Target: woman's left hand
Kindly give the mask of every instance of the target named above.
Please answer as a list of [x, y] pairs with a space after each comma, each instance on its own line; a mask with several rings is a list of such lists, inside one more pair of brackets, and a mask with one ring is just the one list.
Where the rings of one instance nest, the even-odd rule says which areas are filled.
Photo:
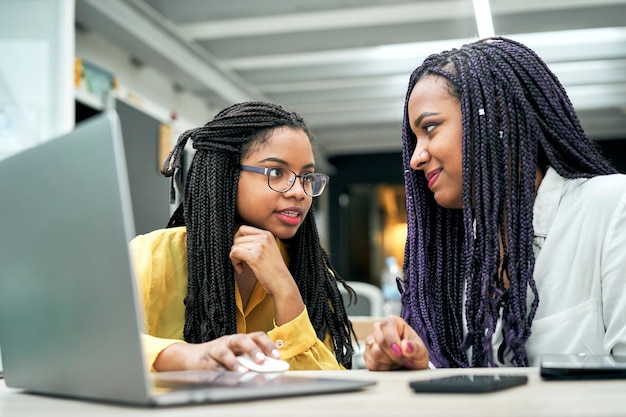
[[380, 321], [374, 324], [372, 333], [366, 337], [366, 348], [364, 354], [364, 359], [368, 369], [374, 371], [385, 371], [397, 369], [426, 369], [428, 366], [428, 352], [422, 340], [412, 327], [404, 320], [400, 316], [391, 315], [384, 318]]

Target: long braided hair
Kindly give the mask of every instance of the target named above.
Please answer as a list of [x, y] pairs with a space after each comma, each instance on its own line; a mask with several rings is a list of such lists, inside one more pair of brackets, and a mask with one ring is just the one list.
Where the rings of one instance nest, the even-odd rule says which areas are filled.
[[[164, 175], [172, 178], [171, 195], [172, 203], [175, 196], [174, 181], [180, 186], [180, 168], [185, 145], [190, 138], [196, 151], [185, 180], [184, 199], [169, 220], [168, 227], [187, 226], [188, 291], [185, 300], [186, 309], [184, 331], [184, 340], [194, 343], [209, 341], [224, 335], [237, 333], [234, 271], [229, 255], [237, 222], [236, 201], [240, 159], [252, 146], [267, 141], [274, 129], [285, 126], [303, 130], [311, 140], [312, 135], [302, 117], [277, 105], [264, 102], [243, 102], [224, 109], [202, 127], [189, 130], [183, 133], [165, 163], [162, 171]], [[350, 369], [353, 350], [351, 341], [354, 331], [348, 317], [337, 283], [341, 283], [351, 293], [351, 289], [331, 266], [329, 257], [321, 246], [312, 207], [295, 236], [284, 241], [290, 261], [288, 266], [300, 291], [318, 338], [323, 341], [328, 331], [333, 340], [335, 354], [339, 363]]]
[[[585, 134], [566, 92], [557, 78], [534, 52], [522, 44], [505, 38], [496, 37], [478, 41], [429, 57], [411, 74], [405, 104], [403, 131], [403, 163], [408, 215], [408, 236], [405, 248], [403, 305], [401, 315], [422, 337], [428, 348], [431, 362], [440, 367], [495, 366], [492, 343], [498, 317], [502, 311], [503, 341], [497, 352], [497, 359], [503, 363], [506, 355], [514, 366], [529, 366], [525, 347], [539, 300], [533, 275], [535, 260], [533, 249], [533, 213], [536, 167], [544, 171], [550, 165], [564, 178], [577, 178], [616, 173]], [[408, 99], [417, 82], [425, 75], [444, 77], [451, 95], [459, 100], [462, 116], [462, 164], [463, 210], [444, 209], [436, 203], [423, 173], [412, 170], [409, 164], [417, 143], [408, 118]], [[466, 318], [467, 334], [463, 333], [463, 312]], [[470, 348], [472, 353], [470, 362], [467, 352]]]

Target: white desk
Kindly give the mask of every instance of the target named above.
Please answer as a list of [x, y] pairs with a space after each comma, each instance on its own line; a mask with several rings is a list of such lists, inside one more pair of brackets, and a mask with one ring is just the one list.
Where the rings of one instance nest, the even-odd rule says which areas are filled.
[[[541, 380], [537, 367], [524, 369], [491, 369], [463, 370], [453, 369], [426, 371], [371, 372], [365, 370], [343, 371], [292, 371], [293, 375], [303, 375], [324, 373], [325, 377], [344, 377], [375, 380], [377, 385], [358, 392], [309, 396], [223, 404], [197, 405], [158, 409], [121, 406], [55, 398], [29, 394], [6, 387], [4, 381], [0, 379], [0, 416], [7, 417], [34, 416], [154, 416], [158, 415], [177, 416], [249, 416], [290, 416], [388, 417], [393, 416], [478, 416], [482, 417], [495, 416], [591, 416], [595, 417], [614, 416], [626, 416], [626, 380], [580, 381], [555, 382]], [[524, 386], [487, 394], [415, 394], [407, 387], [410, 380], [460, 373], [472, 372], [483, 374], [510, 373], [529, 375], [529, 383]]]

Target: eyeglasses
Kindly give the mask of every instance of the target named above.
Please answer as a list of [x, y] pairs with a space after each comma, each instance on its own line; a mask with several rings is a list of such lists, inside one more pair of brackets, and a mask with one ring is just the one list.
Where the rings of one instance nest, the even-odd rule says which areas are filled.
[[293, 171], [289, 169], [280, 167], [261, 167], [245, 165], [240, 165], [240, 170], [262, 174], [267, 176], [269, 188], [277, 192], [283, 193], [289, 191], [295, 183], [297, 178], [300, 178], [303, 189], [306, 194], [312, 197], [316, 197], [322, 194], [329, 180], [327, 175], [320, 173], [310, 173], [298, 175]]

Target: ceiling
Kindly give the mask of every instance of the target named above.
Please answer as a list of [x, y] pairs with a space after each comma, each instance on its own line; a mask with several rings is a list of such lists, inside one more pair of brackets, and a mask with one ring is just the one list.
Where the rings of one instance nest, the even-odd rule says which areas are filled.
[[[478, 36], [471, 0], [108, 0], [76, 0], [76, 19], [80, 27], [94, 31], [122, 47], [139, 62], [153, 66], [172, 80], [176, 87], [197, 94], [217, 109], [238, 101], [262, 99], [276, 102], [302, 113], [309, 122], [325, 156], [357, 153], [398, 151], [400, 147], [400, 126], [409, 73], [429, 54], [460, 45]], [[512, 37], [536, 50], [559, 77], [567, 89], [588, 134], [596, 140], [626, 138], [626, 0], [490, 0], [495, 34]]]

